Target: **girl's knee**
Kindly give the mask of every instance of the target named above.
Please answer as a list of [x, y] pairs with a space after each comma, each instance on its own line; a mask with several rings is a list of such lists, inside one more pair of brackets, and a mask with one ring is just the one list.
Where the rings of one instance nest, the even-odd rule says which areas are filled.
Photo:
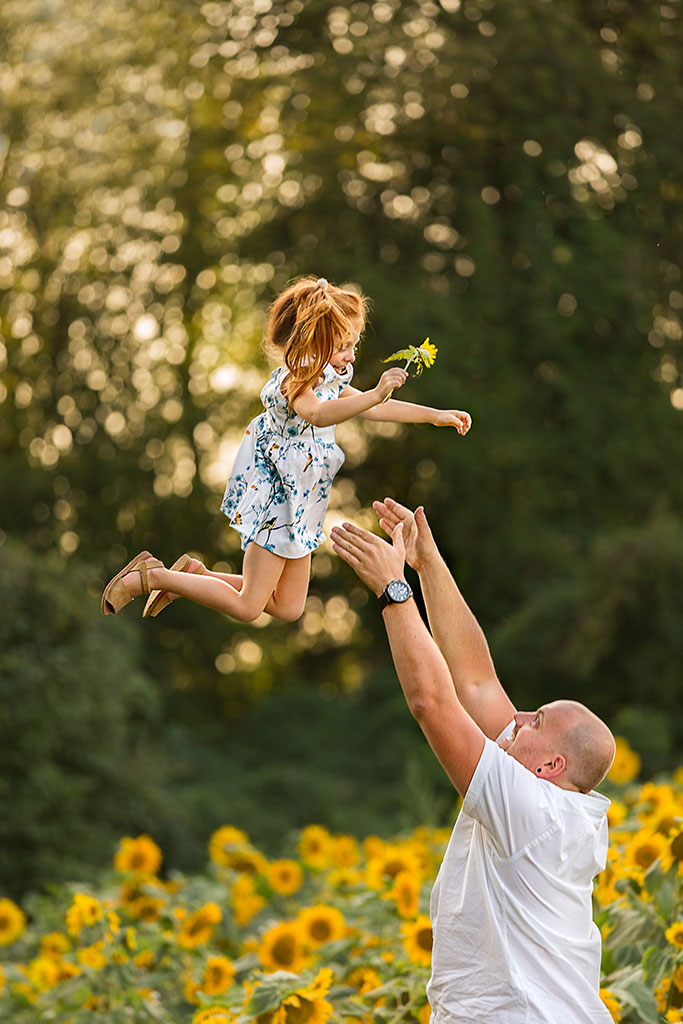
[[264, 609], [262, 607], [246, 606], [242, 606], [236, 609], [227, 611], [226, 614], [231, 618], [244, 623], [252, 623], [261, 615]]
[[274, 617], [283, 622], [293, 622], [298, 620], [302, 616], [305, 605], [305, 601], [304, 604], [291, 605], [280, 608], [277, 608], [273, 610]]

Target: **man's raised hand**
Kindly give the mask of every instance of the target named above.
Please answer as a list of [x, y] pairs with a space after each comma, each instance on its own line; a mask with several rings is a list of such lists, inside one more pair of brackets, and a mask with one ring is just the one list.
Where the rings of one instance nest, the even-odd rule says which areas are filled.
[[379, 523], [384, 532], [392, 538], [398, 525], [402, 524], [402, 531], [405, 548], [406, 561], [418, 573], [430, 559], [439, 554], [422, 505], [414, 512], [387, 496], [383, 501], [373, 501], [373, 506], [379, 517]]
[[392, 535], [392, 545], [366, 530], [348, 522], [339, 527], [334, 527], [330, 534], [335, 552], [352, 567], [362, 581], [379, 596], [391, 580], [404, 579], [405, 549], [402, 536], [403, 530], [402, 522], [397, 523]]

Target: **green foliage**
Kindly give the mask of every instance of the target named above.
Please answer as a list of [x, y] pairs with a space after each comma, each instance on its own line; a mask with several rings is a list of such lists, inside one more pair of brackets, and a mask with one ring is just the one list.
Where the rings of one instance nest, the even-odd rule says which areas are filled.
[[[269, 700], [252, 709], [237, 726], [229, 729], [218, 719], [211, 728], [209, 710], [189, 729], [181, 723], [193, 714], [187, 699], [176, 706], [166, 737], [167, 756], [176, 766], [173, 796], [193, 822], [192, 832], [181, 847], [183, 867], [199, 868], [206, 852], [197, 839], [228, 821], [245, 830], [265, 849], [275, 850], [284, 835], [313, 821], [336, 831], [384, 836], [423, 822], [434, 826], [452, 823], [457, 796], [426, 745], [420, 731], [408, 713], [396, 679], [382, 675], [352, 697], [329, 698], [312, 686], [296, 686], [274, 693]], [[170, 852], [177, 864], [179, 849]]]
[[164, 764], [154, 735], [160, 709], [154, 683], [139, 670], [135, 633], [123, 623], [105, 623], [88, 591], [89, 573], [83, 566], [66, 567], [61, 559], [35, 556], [12, 544], [0, 547], [0, 705], [0, 875], [3, 890], [16, 893], [47, 880], [89, 876], [91, 865], [106, 855], [122, 832], [152, 827], [170, 836], [174, 830], [169, 806], [162, 797]]
[[[646, 774], [659, 770], [673, 754], [680, 724], [668, 718], [665, 709], [679, 708], [683, 699], [683, 681], [679, 670], [683, 656], [683, 634], [680, 628], [679, 597], [683, 583], [683, 525], [675, 518], [656, 516], [641, 528], [625, 528], [607, 535], [597, 535], [585, 557], [576, 558], [570, 574], [552, 577], [494, 633], [493, 646], [504, 677], [525, 679], [532, 705], [572, 692], [611, 722], [614, 728], [632, 739], [644, 753]], [[614, 680], [614, 685], [596, 686], [595, 680]], [[625, 694], [632, 703], [631, 711], [623, 707]]]
[[[353, 422], [337, 430], [348, 459], [331, 496], [335, 513], [354, 518], [384, 493], [425, 505], [439, 543], [492, 643], [504, 682], [520, 707], [561, 695], [583, 698], [629, 732], [641, 707], [659, 705], [645, 761], [655, 769], [680, 745], [679, 614], [683, 480], [681, 472], [681, 153], [674, 125], [680, 98], [679, 19], [674, 7], [619, 0], [515, 0], [495, 8], [483, 2], [298, 2], [105, 0], [48, 5], [41, 0], [4, 0], [0, 10], [0, 444], [3, 489], [0, 534], [96, 567], [100, 584], [143, 546], [169, 562], [187, 549], [230, 572], [240, 569], [239, 544], [218, 513], [223, 482], [268, 370], [259, 343], [267, 304], [290, 277], [307, 271], [359, 284], [374, 304], [356, 378], [360, 388], [375, 384], [386, 354], [428, 333], [439, 347], [439, 368], [404, 386], [398, 397], [473, 413], [471, 433]], [[249, 629], [181, 601], [137, 633], [89, 618], [110, 664], [140, 662], [166, 699], [165, 721], [180, 708], [199, 739], [186, 732], [177, 780], [194, 807], [218, 806], [219, 797], [200, 793], [202, 737], [240, 749], [240, 718], [248, 707], [298, 679], [337, 695], [387, 674], [388, 656], [381, 625], [352, 574], [324, 550], [314, 557], [310, 604], [301, 623]], [[244, 793], [306, 791], [312, 817], [346, 805], [330, 757], [321, 773], [312, 753], [333, 749], [344, 766], [344, 743], [313, 742], [305, 773], [284, 738], [302, 729], [298, 694], [266, 747], [242, 758], [252, 771]], [[12, 665], [22, 704], [40, 659]], [[192, 859], [192, 829], [178, 828], [174, 842]], [[382, 758], [383, 738], [368, 749]]]

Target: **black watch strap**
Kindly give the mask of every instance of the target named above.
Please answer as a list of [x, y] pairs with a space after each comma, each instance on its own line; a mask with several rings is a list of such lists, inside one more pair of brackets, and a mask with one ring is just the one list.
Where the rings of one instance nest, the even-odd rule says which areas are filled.
[[389, 604], [396, 603], [402, 603], [409, 599], [412, 595], [412, 588], [403, 580], [394, 580], [389, 583], [378, 599], [380, 610], [384, 610]]

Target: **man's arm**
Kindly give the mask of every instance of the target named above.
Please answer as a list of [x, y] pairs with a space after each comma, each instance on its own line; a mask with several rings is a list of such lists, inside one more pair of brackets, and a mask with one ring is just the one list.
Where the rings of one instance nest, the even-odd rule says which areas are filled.
[[[413, 599], [404, 603], [388, 605], [383, 614], [394, 663], [409, 709], [420, 725], [432, 749], [458, 791], [464, 796], [484, 748], [485, 738], [481, 730], [464, 709], [453, 686], [451, 677], [444, 659], [422, 620]], [[331, 534], [335, 550], [356, 572], [363, 581], [379, 596], [391, 580], [404, 578], [404, 551], [400, 527], [394, 532], [393, 546], [359, 527], [346, 523], [342, 528], [336, 527]]]
[[459, 699], [468, 713], [488, 737], [495, 739], [512, 719], [516, 709], [498, 679], [485, 636], [474, 615], [468, 606], [437, 548], [423, 509], [418, 507], [416, 514], [388, 497], [384, 502], [375, 502], [374, 507], [378, 511], [382, 528], [392, 536], [399, 523], [403, 523], [403, 533], [408, 536], [408, 560], [418, 573], [432, 633], [446, 661]]

